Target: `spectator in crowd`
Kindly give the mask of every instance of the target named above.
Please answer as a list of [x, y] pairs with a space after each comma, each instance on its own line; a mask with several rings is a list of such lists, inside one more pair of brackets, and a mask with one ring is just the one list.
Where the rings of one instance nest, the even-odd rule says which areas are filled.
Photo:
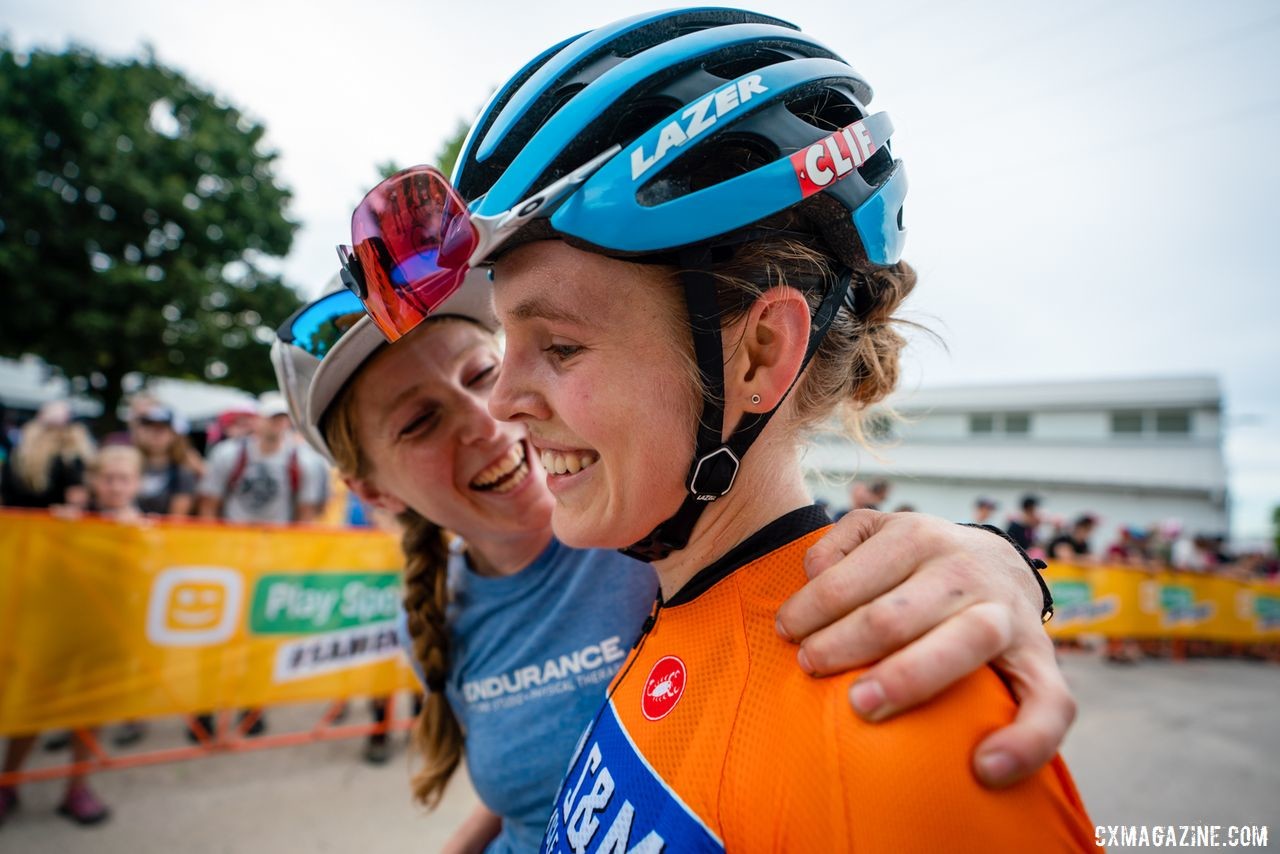
[[318, 516], [325, 498], [328, 475], [322, 460], [310, 449], [302, 447], [293, 435], [285, 402], [277, 395], [265, 399], [260, 413], [253, 418], [251, 433], [236, 439], [221, 442], [210, 451], [206, 472], [197, 489], [200, 517], [243, 523], [271, 523], [310, 522]]
[[997, 504], [992, 498], [981, 496], [975, 500], [973, 515], [973, 523], [978, 524], [989, 524], [997, 508]]
[[1200, 535], [1192, 537], [1181, 533], [1173, 542], [1170, 551], [1169, 565], [1178, 570], [1194, 572], [1206, 572], [1211, 567], [1207, 539]]
[[850, 492], [851, 506], [852, 510], [866, 509], [879, 510], [881, 506], [888, 498], [891, 488], [889, 482], [885, 480], [876, 480], [869, 483], [856, 481], [852, 484]]
[[[63, 798], [57, 809], [58, 814], [77, 824], [87, 826], [101, 823], [110, 817], [110, 808], [106, 806], [88, 784], [87, 774], [77, 773], [69, 776]], [[6, 747], [3, 765], [3, 773], [12, 773], [20, 771], [36, 741], [38, 734], [11, 736]], [[0, 786], [0, 825], [20, 803], [16, 786]], [[90, 761], [94, 754], [77, 738], [70, 738], [73, 760], [77, 763]]]
[[10, 507], [47, 508], [57, 505], [85, 506], [88, 496], [84, 483], [85, 465], [94, 452], [92, 439], [84, 425], [72, 421], [70, 405], [63, 401], [45, 403], [33, 419], [21, 429], [17, 446], [5, 460], [0, 478], [0, 504]]
[[207, 447], [211, 450], [222, 441], [241, 439], [252, 433], [258, 416], [258, 410], [256, 406], [251, 404], [241, 404], [221, 412], [207, 430]]
[[[91, 459], [86, 467], [89, 494], [87, 509], [108, 518], [124, 522], [133, 522], [141, 517], [137, 502], [142, 477], [143, 461], [141, 453], [137, 449], [127, 446], [107, 446]], [[110, 810], [89, 786], [86, 775], [80, 773], [69, 776], [63, 800], [57, 809], [59, 814], [80, 825], [97, 825], [110, 817]], [[36, 741], [37, 734], [13, 737], [8, 741], [3, 768], [5, 772], [15, 772], [21, 768]], [[144, 732], [141, 723], [127, 722], [114, 738], [117, 745], [130, 744], [141, 738]], [[0, 787], [0, 822], [19, 804], [16, 787]], [[79, 738], [70, 738], [73, 763], [88, 762], [94, 755]], [[75, 505], [64, 505], [53, 508], [57, 513], [78, 517], [85, 508]]]
[[1211, 535], [1207, 538], [1209, 547], [1213, 558], [1213, 567], [1230, 565], [1235, 562], [1235, 557], [1229, 550], [1227, 546], [1227, 537], [1221, 533]]
[[836, 515], [837, 520], [848, 512], [864, 509], [879, 510], [882, 503], [886, 501], [891, 489], [889, 482], [881, 479], [869, 482], [858, 480], [851, 484], [849, 494], [851, 503], [848, 509]]
[[141, 413], [131, 427], [133, 445], [143, 454], [144, 466], [138, 503], [142, 512], [153, 514], [187, 516], [193, 512], [198, 473], [190, 464], [192, 450], [188, 441], [176, 428], [176, 416], [170, 409], [156, 404]]
[[1274, 555], [1269, 555], [1263, 552], [1251, 552], [1240, 555], [1237, 560], [1237, 566], [1240, 571], [1240, 577], [1247, 579], [1259, 579], [1274, 581], [1280, 576], [1280, 558]]
[[0, 466], [2, 466], [8, 458], [14, 446], [17, 432], [11, 428], [9, 412], [6, 406], [0, 401]]
[[1169, 518], [1151, 526], [1151, 534], [1148, 544], [1148, 554], [1158, 563], [1165, 566], [1176, 566], [1174, 555], [1175, 549], [1179, 548], [1178, 543], [1183, 538], [1183, 526], [1180, 520]]
[[1146, 531], [1136, 526], [1125, 526], [1120, 529], [1118, 540], [1109, 546], [1106, 555], [1107, 559], [1112, 562], [1137, 566], [1145, 566], [1151, 561], [1147, 549], [1149, 537]]
[[144, 476], [145, 458], [140, 450], [131, 446], [108, 446], [100, 450], [87, 464], [87, 483], [89, 491], [88, 511], [114, 520], [128, 522], [137, 521], [141, 516], [140, 499]]
[[1096, 525], [1096, 519], [1093, 515], [1086, 513], [1078, 517], [1074, 522], [1069, 533], [1065, 533], [1058, 536], [1049, 543], [1047, 551], [1050, 558], [1058, 561], [1073, 562], [1089, 558], [1091, 554], [1089, 539]]
[[1023, 496], [1020, 504], [1021, 510], [1020, 515], [1011, 517], [1006, 530], [1010, 537], [1029, 553], [1038, 547], [1037, 530], [1042, 520], [1039, 513], [1040, 499], [1031, 493]]
[[[142, 518], [141, 495], [145, 480], [144, 454], [133, 446], [109, 446], [100, 450], [89, 464], [87, 480], [90, 492], [88, 511], [122, 522], [136, 522]], [[113, 743], [118, 747], [130, 746], [145, 737], [145, 725], [137, 721], [127, 721], [121, 725], [113, 737]]]
[[134, 443], [134, 427], [141, 415], [148, 410], [160, 405], [159, 401], [149, 393], [145, 391], [141, 391], [129, 396], [124, 418], [126, 429], [112, 432], [101, 437], [99, 446], [104, 447], [120, 445], [129, 445]]

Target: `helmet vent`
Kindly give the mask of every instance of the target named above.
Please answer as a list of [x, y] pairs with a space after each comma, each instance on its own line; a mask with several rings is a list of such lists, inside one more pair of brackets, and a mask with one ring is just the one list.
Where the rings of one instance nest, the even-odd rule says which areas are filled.
[[818, 129], [829, 133], [863, 118], [865, 113], [852, 98], [847, 98], [833, 87], [824, 87], [813, 95], [788, 102], [786, 106], [792, 114]]
[[793, 57], [778, 51], [763, 49], [758, 49], [747, 56], [736, 56], [726, 61], [705, 65], [704, 69], [709, 73], [726, 80], [734, 79], [749, 74], [758, 70], [793, 58]]
[[637, 202], [644, 206], [654, 206], [716, 185], [764, 166], [780, 157], [777, 148], [759, 136], [729, 132], [700, 146], [682, 157], [640, 189], [637, 195]]

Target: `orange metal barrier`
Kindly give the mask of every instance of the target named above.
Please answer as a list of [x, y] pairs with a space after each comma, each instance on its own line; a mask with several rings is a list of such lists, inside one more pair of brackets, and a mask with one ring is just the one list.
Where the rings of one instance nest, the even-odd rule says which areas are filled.
[[388, 698], [384, 721], [362, 724], [334, 725], [348, 701], [342, 699], [331, 702], [316, 725], [306, 730], [250, 737], [245, 735], [258, 719], [262, 710], [254, 710], [233, 723], [233, 712], [227, 709], [215, 715], [215, 732], [209, 733], [195, 716], [185, 716], [186, 726], [196, 735], [197, 743], [187, 747], [161, 749], [117, 755], [109, 753], [90, 729], [75, 730], [72, 735], [93, 754], [90, 760], [0, 774], [0, 787], [106, 771], [198, 759], [226, 753], [238, 753], [294, 746], [402, 731], [412, 728], [415, 722], [413, 717], [395, 717], [395, 696]]

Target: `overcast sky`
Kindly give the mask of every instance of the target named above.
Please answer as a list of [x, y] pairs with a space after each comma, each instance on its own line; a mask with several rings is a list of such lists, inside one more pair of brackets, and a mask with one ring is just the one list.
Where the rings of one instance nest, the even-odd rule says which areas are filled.
[[[931, 385], [1212, 373], [1224, 385], [1236, 535], [1260, 536], [1280, 495], [1280, 215], [1280, 6], [1267, 0], [1089, 2], [1065, 3], [810, 0], [806, 3], [740, 3], [791, 20], [833, 47], [873, 82], [876, 108], [889, 110], [897, 128], [894, 152], [905, 159], [910, 176], [907, 257], [922, 273], [912, 311], [944, 337], [950, 351], [922, 343], [909, 357], [908, 383]], [[376, 164], [428, 162], [461, 118], [472, 118], [492, 89], [536, 53], [565, 36], [662, 3], [512, 2], [203, 0], [0, 0], [0, 26], [18, 48], [79, 43], [121, 58], [150, 43], [160, 58], [265, 122], [302, 228], [282, 270], [304, 295], [315, 293], [333, 272], [333, 245], [346, 240], [350, 209], [377, 179]]]

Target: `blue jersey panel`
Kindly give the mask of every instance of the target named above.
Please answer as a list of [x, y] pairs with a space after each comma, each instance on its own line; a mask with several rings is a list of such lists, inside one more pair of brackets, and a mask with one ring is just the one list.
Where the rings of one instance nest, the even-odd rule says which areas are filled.
[[564, 782], [544, 838], [543, 854], [656, 854], [660, 852], [724, 852], [723, 845], [652, 770], [637, 750], [608, 703], [585, 740]]

